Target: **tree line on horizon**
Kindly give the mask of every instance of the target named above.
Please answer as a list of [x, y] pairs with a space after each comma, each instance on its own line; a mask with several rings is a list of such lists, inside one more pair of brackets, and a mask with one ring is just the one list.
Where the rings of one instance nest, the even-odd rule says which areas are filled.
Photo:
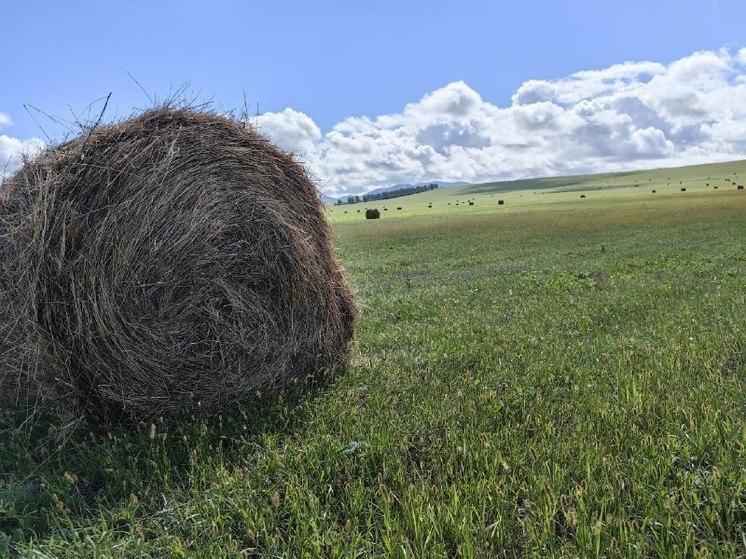
[[[438, 183], [434, 182], [420, 185], [405, 187], [393, 190], [381, 192], [363, 194], [362, 196], [356, 195], [351, 195], [347, 197], [347, 204], [353, 204], [357, 203], [390, 199], [424, 192], [436, 189], [439, 187]], [[340, 198], [336, 205], [341, 205], [345, 203]]]

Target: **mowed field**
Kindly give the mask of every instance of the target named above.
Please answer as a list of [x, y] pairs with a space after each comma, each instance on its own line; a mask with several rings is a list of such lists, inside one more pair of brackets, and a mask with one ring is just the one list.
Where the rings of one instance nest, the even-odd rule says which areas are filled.
[[[362, 310], [350, 368], [278, 394], [262, 394], [221, 416], [106, 430], [55, 431], [41, 412], [28, 421], [22, 413], [3, 413], [0, 423], [0, 554], [13, 557], [729, 557], [746, 557], [746, 191], [735, 189], [746, 176], [746, 162], [630, 174], [514, 182], [448, 189], [380, 202], [328, 208], [339, 253], [357, 290]], [[364, 220], [364, 207], [388, 208], [379, 220]]]

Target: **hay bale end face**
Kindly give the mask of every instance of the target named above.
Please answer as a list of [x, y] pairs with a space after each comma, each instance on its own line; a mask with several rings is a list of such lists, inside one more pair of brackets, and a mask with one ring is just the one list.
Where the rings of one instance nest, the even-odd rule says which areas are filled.
[[72, 141], [43, 151], [6, 181], [0, 209], [0, 226], [6, 239], [0, 273], [4, 283], [0, 328], [7, 349], [0, 357], [0, 383], [21, 388], [15, 396], [37, 398], [44, 406], [66, 416], [83, 415], [107, 422], [124, 417], [141, 419], [185, 411], [216, 411], [259, 390], [268, 390], [344, 362], [358, 313], [352, 291], [333, 252], [332, 239], [316, 189], [301, 166], [243, 123], [215, 114], [160, 108], [121, 123], [98, 127]]
[[380, 212], [377, 208], [374, 208], [370, 209], [366, 209], [365, 215], [366, 219], [379, 219], [380, 217]]

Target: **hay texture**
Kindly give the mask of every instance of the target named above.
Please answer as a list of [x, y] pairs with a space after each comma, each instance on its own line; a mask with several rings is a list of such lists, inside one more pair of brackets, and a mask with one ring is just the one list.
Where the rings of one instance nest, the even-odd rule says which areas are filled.
[[2, 318], [0, 328], [4, 344], [0, 365], [6, 390], [62, 411], [109, 420], [123, 417], [146, 418], [186, 410], [215, 411], [258, 390], [271, 389], [345, 361], [357, 314], [353, 293], [335, 256], [317, 190], [300, 164], [239, 121], [209, 113], [161, 108], [124, 122], [92, 129], [79, 138], [46, 151], [28, 162], [4, 183], [0, 203]]

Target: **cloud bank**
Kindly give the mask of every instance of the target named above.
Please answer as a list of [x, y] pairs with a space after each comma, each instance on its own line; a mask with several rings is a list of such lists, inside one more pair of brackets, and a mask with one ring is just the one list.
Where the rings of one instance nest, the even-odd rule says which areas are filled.
[[522, 84], [512, 97], [510, 106], [502, 107], [485, 100], [463, 81], [450, 83], [405, 106], [399, 113], [368, 117], [347, 117], [324, 134], [307, 114], [291, 109], [259, 116], [259, 130], [306, 162], [325, 192], [332, 195], [355, 193], [379, 186], [433, 180], [483, 182], [481, 181], [681, 165], [746, 158], [746, 48], [738, 50], [700, 51], [667, 65], [654, 62], [627, 62], [599, 70], [581, 71], [557, 80], [530, 80]]
[[[304, 161], [325, 193], [338, 196], [393, 184], [437, 180], [470, 182], [672, 166], [746, 158], [746, 48], [696, 52], [667, 65], [651, 61], [618, 63], [602, 70], [580, 71], [558, 80], [528, 80], [515, 91], [508, 106], [501, 107], [485, 99], [463, 81], [450, 83], [404, 106], [400, 112], [372, 117], [351, 115], [324, 133], [310, 116], [292, 108], [258, 116], [259, 131]], [[39, 138], [19, 139], [6, 134], [13, 125], [10, 115], [0, 112], [0, 176], [17, 168], [23, 154], [42, 148], [44, 144]]]

